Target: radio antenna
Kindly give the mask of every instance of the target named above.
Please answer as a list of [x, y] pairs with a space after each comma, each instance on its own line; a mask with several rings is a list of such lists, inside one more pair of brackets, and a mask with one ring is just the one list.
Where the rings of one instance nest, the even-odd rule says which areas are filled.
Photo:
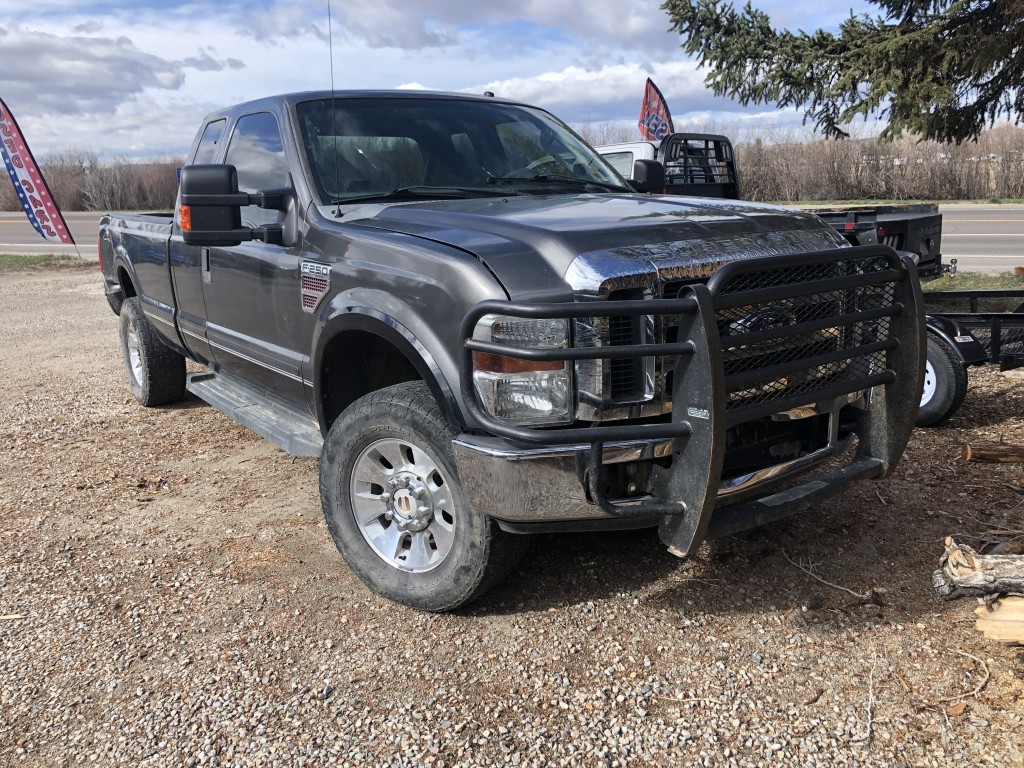
[[340, 185], [339, 176], [339, 154], [337, 128], [337, 117], [335, 99], [335, 87], [333, 53], [333, 35], [331, 5], [331, 0], [327, 0], [328, 29], [329, 33], [329, 49], [331, 96], [330, 106], [332, 119], [332, 142], [335, 168], [334, 193], [336, 207], [334, 213], [335, 217], [341, 217], [340, 202], [338, 198], [338, 190]]

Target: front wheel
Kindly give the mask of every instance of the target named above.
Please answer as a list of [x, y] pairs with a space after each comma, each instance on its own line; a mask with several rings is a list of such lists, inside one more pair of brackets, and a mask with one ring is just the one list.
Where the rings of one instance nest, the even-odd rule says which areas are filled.
[[451, 445], [454, 430], [447, 424], [428, 387], [422, 382], [406, 382], [374, 392], [353, 403], [330, 428], [320, 462], [320, 494], [326, 522], [334, 542], [350, 567], [371, 589], [395, 601], [426, 611], [451, 611], [481, 596], [513, 568], [524, 550], [524, 538], [503, 532], [493, 520], [471, 508], [462, 494]]
[[957, 355], [947, 342], [929, 333], [927, 340], [927, 349], [924, 382], [916, 426], [932, 426], [949, 418], [959, 409], [967, 393], [968, 383], [967, 370]]

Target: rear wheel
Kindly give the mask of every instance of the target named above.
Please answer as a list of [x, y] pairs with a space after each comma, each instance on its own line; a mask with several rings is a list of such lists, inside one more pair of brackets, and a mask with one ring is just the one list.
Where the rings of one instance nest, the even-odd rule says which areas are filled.
[[177, 402], [182, 398], [185, 390], [186, 372], [184, 357], [161, 342], [143, 312], [138, 298], [134, 297], [123, 301], [120, 316], [120, 339], [123, 360], [131, 390], [137, 401], [148, 408]]
[[428, 387], [423, 382], [407, 382], [382, 389], [356, 401], [337, 419], [328, 433], [320, 463], [320, 494], [325, 517], [331, 536], [350, 567], [371, 589], [391, 599], [427, 611], [450, 611], [483, 595], [514, 567], [525, 548], [525, 537], [504, 533], [493, 520], [471, 508], [462, 494], [451, 445], [454, 430], [447, 424]]
[[953, 415], [961, 406], [968, 388], [967, 370], [947, 341], [929, 333], [927, 340], [927, 353], [923, 389], [916, 426], [930, 426], [940, 423]]

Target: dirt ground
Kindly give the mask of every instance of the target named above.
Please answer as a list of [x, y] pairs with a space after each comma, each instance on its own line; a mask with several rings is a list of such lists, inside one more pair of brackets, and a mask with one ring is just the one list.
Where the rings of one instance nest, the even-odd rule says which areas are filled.
[[[544, 536], [509, 580], [468, 610], [444, 617], [419, 614], [374, 596], [348, 571], [328, 536], [319, 508], [315, 461], [290, 457], [192, 397], [172, 408], [141, 409], [130, 396], [119, 357], [116, 319], [104, 300], [98, 269], [0, 274], [0, 765], [443, 765], [663, 765], [1024, 765], [1024, 651], [990, 642], [975, 631], [971, 601], [944, 603], [934, 593], [930, 579], [948, 534], [982, 549], [1002, 532], [1024, 530], [1024, 489], [1019, 465], [964, 464], [959, 455], [964, 441], [1024, 442], [1024, 373], [973, 368], [966, 405], [946, 426], [915, 432], [905, 459], [891, 480], [860, 485], [839, 500], [770, 527], [706, 544], [696, 558], [681, 562], [667, 553], [654, 533]], [[880, 604], [857, 598], [874, 589]]]

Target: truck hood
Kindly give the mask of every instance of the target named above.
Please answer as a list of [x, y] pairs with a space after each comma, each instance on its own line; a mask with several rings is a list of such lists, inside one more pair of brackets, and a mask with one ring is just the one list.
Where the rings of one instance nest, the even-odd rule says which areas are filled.
[[567, 293], [601, 295], [608, 281], [634, 275], [651, 281], [706, 278], [728, 261], [836, 248], [846, 244], [839, 234], [815, 216], [783, 208], [736, 201], [644, 195], [592, 194], [584, 195], [527, 195], [418, 203], [364, 206], [345, 216], [349, 223], [417, 236], [473, 253], [498, 277], [513, 300], [563, 299]]

